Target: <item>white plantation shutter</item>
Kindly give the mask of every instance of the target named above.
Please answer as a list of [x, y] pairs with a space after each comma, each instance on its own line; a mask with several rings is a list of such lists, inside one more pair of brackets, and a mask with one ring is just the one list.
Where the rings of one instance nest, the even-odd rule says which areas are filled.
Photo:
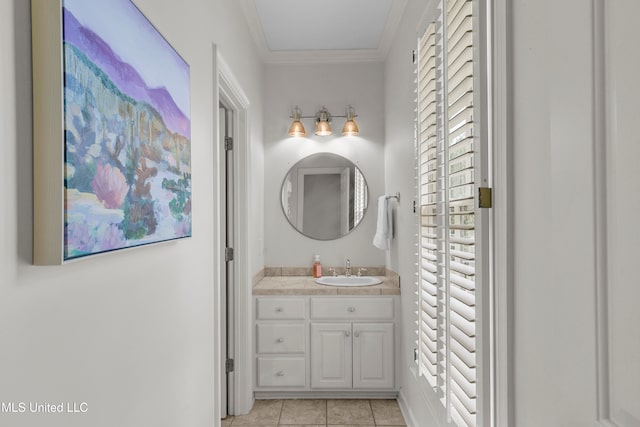
[[446, 98], [447, 136], [445, 140], [446, 177], [448, 189], [448, 218], [449, 227], [445, 268], [449, 276], [445, 294], [448, 311], [447, 334], [449, 340], [448, 365], [450, 394], [450, 415], [457, 425], [476, 425], [476, 373], [475, 246], [475, 192], [474, 167], [475, 159], [473, 126], [474, 86], [473, 5], [471, 0], [445, 0], [446, 65]]
[[419, 44], [418, 80], [419, 84], [418, 95], [419, 149], [419, 161], [420, 179], [419, 184], [420, 206], [420, 285], [419, 356], [419, 370], [434, 388], [437, 384], [437, 365], [438, 317], [437, 313], [438, 283], [438, 232], [436, 167], [437, 167], [436, 149], [437, 143], [437, 93], [438, 87], [436, 61], [436, 23], [431, 23]]
[[477, 403], [476, 358], [477, 349], [476, 322], [476, 181], [479, 141], [474, 132], [474, 101], [478, 95], [474, 90], [474, 72], [477, 66], [474, 56], [473, 0], [442, 0], [438, 17], [428, 27], [419, 41], [417, 70], [418, 76], [418, 164], [420, 209], [418, 359], [419, 372], [440, 395], [449, 417], [459, 426], [476, 426]]
[[354, 187], [354, 224], [359, 224], [363, 217], [368, 204], [367, 198], [367, 194], [364, 177], [358, 168], [354, 168], [354, 179], [355, 182]]

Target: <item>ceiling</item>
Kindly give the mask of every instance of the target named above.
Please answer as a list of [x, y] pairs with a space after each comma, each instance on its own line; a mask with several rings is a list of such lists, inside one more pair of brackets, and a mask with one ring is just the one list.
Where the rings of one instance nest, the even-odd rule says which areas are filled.
[[334, 62], [378, 61], [384, 60], [402, 15], [407, 0], [325, 0], [318, 2], [307, 0], [242, 0], [242, 5], [250, 30], [263, 59], [270, 63], [303, 63]]

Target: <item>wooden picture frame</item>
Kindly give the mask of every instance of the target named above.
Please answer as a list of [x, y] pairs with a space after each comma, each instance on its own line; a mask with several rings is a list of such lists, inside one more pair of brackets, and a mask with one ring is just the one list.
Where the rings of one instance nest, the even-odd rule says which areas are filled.
[[56, 265], [88, 256], [191, 236], [191, 202], [190, 67], [130, 0], [32, 0], [32, 34], [34, 121], [34, 265]]

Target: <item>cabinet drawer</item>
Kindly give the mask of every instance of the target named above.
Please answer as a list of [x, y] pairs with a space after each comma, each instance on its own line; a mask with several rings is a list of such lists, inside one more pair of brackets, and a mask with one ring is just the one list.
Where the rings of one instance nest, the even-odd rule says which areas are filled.
[[291, 324], [272, 323], [268, 324], [257, 324], [257, 353], [305, 353], [305, 331], [304, 324]]
[[288, 386], [303, 387], [306, 385], [305, 364], [305, 357], [287, 358], [278, 358], [258, 357], [258, 387], [275, 387]]
[[257, 298], [256, 302], [257, 308], [257, 320], [294, 319], [301, 320], [305, 318], [305, 300], [301, 298]]
[[394, 303], [393, 298], [350, 298], [341, 297], [337, 298], [311, 298], [311, 319], [317, 319], [394, 319]]

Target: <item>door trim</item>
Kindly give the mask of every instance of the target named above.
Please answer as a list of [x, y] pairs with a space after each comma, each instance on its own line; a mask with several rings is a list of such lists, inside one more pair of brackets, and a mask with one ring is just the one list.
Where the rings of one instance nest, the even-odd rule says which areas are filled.
[[491, 135], [489, 139], [492, 146], [493, 184], [495, 191], [492, 229], [493, 247], [490, 252], [492, 257], [493, 293], [489, 297], [493, 306], [492, 316], [494, 339], [493, 374], [493, 392], [491, 408], [491, 424], [497, 427], [506, 427], [514, 425], [514, 361], [513, 268], [513, 250], [514, 246], [513, 233], [513, 151], [512, 88], [513, 70], [512, 57], [513, 53], [512, 6], [510, 0], [497, 0], [489, 3], [487, 12], [491, 37], [488, 45], [492, 70], [489, 96], [491, 100], [489, 107], [492, 116], [487, 119], [491, 122]]
[[[251, 313], [251, 282], [249, 251], [250, 245], [248, 233], [248, 212], [250, 189], [250, 181], [248, 177], [248, 166], [250, 157], [249, 120], [248, 108], [250, 103], [241, 86], [228, 65], [214, 46], [215, 67], [217, 78], [216, 107], [221, 101], [233, 111], [235, 119], [233, 124], [234, 146], [234, 181], [235, 205], [234, 210], [236, 214], [234, 229], [236, 246], [234, 250], [235, 254], [234, 268], [236, 288], [235, 297], [233, 302], [234, 330], [227, 332], [234, 335], [235, 374], [232, 387], [233, 395], [229, 397], [230, 404], [229, 411], [231, 415], [247, 414], [253, 405], [253, 369], [251, 363], [252, 344]], [[215, 276], [218, 286], [222, 286], [224, 275], [224, 243], [221, 238], [222, 216], [218, 203], [216, 224], [218, 240], [215, 250]], [[222, 186], [225, 182], [224, 169], [217, 167], [218, 195], [222, 194]], [[215, 303], [217, 310], [216, 322], [221, 323], [220, 298]], [[217, 338], [216, 358], [220, 357], [220, 334]], [[216, 370], [220, 370], [221, 363], [219, 359], [215, 362]], [[219, 412], [220, 399], [217, 399], [216, 405]], [[225, 375], [222, 371], [218, 375]], [[217, 381], [217, 388], [221, 382]]]

